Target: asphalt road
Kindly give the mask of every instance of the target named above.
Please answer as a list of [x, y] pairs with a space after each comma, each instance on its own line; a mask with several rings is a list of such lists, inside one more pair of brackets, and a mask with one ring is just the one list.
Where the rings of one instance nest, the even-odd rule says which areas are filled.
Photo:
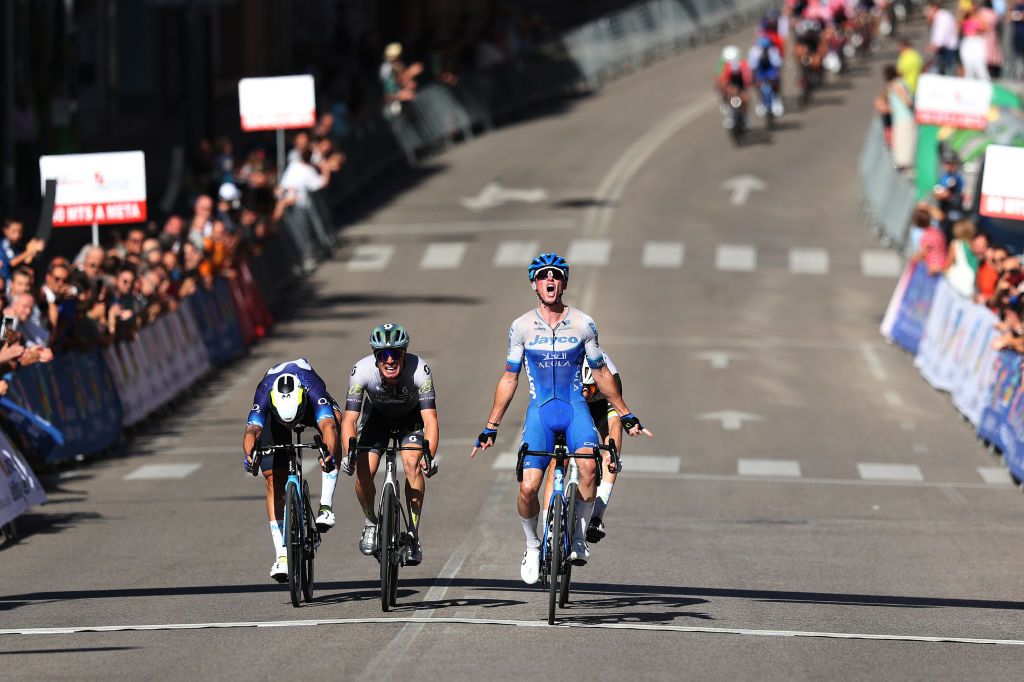
[[[507, 679], [525, 675], [609, 679], [925, 679], [954, 678], [1019, 679], [1024, 656], [1021, 497], [948, 403], [919, 377], [909, 357], [881, 341], [877, 329], [896, 277], [860, 217], [855, 165], [880, 79], [877, 59], [820, 93], [810, 110], [785, 114], [782, 129], [735, 150], [728, 142], [708, 86], [722, 41], [678, 55], [608, 86], [595, 96], [572, 100], [441, 155], [413, 174], [404, 192], [361, 216], [335, 257], [314, 274], [306, 301], [276, 333], [181, 404], [176, 414], [131, 443], [131, 456], [97, 462], [63, 476], [48, 505], [25, 519], [26, 539], [0, 554], [0, 656], [4, 679], [280, 679], [312, 675], [367, 679]], [[254, 387], [269, 365], [303, 355], [339, 394], [373, 324], [401, 320], [434, 370], [441, 422], [441, 473], [429, 483], [423, 526], [425, 562], [402, 572], [400, 607], [382, 619], [377, 594], [377, 564], [356, 551], [361, 518], [348, 479], [341, 482], [335, 501], [340, 520], [317, 556], [317, 602], [298, 609], [266, 574], [273, 559], [259, 483], [240, 471], [238, 445]], [[503, 361], [508, 323], [533, 305], [522, 256], [543, 248], [569, 255], [573, 270], [566, 299], [596, 317], [604, 345], [622, 372], [627, 400], [657, 437], [625, 443], [625, 467], [606, 517], [609, 533], [586, 568], [574, 573], [574, 601], [554, 629], [545, 625], [546, 594], [519, 581], [522, 532], [514, 510], [515, 482], [507, 466], [526, 402], [523, 388], [505, 420], [496, 449], [470, 461], [470, 445], [485, 418]], [[722, 183], [748, 175], [764, 184], [741, 199]], [[178, 478], [124, 478], [153, 464], [170, 465]], [[471, 211], [461, 201], [490, 196], [494, 207]]]

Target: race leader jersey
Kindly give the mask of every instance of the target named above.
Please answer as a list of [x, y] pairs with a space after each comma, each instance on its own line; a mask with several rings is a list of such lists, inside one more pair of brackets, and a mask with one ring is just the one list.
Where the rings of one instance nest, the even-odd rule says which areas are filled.
[[266, 416], [270, 413], [271, 399], [270, 394], [275, 380], [283, 374], [293, 374], [297, 376], [306, 393], [306, 404], [313, 407], [316, 422], [334, 417], [333, 407], [334, 401], [327, 390], [325, 383], [304, 357], [274, 366], [266, 374], [257, 387], [252, 408], [249, 414], [248, 423], [264, 428]]
[[597, 328], [592, 318], [579, 310], [569, 307], [562, 320], [552, 328], [540, 316], [536, 308], [512, 322], [509, 333], [509, 345], [505, 371], [519, 373], [525, 364], [529, 385], [531, 406], [541, 406], [555, 399], [570, 403], [583, 403], [581, 368], [585, 358], [591, 368], [599, 368], [605, 366], [605, 356], [599, 345]]
[[347, 411], [361, 411], [365, 399], [374, 410], [393, 416], [403, 415], [414, 409], [436, 409], [436, 397], [430, 368], [421, 358], [411, 353], [406, 353], [401, 373], [395, 386], [387, 385], [377, 367], [375, 357], [371, 354], [358, 361], [351, 371], [345, 407]]

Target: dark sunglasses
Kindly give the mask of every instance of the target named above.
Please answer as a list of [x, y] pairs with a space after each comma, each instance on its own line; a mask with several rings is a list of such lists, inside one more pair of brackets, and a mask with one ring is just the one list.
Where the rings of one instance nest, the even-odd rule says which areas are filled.
[[564, 281], [565, 277], [563, 272], [554, 268], [549, 268], [538, 271], [535, 277], [535, 281], [539, 280], [546, 279], [549, 274], [552, 275], [555, 280]]
[[405, 351], [400, 349], [384, 349], [375, 352], [375, 357], [378, 362], [388, 362], [392, 361], [399, 362], [404, 357]]

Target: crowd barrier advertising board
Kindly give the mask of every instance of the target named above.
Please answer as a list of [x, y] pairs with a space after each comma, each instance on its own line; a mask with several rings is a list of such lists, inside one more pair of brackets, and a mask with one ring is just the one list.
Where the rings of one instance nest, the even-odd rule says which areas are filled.
[[944, 126], [965, 129], [983, 130], [987, 127], [992, 95], [992, 83], [985, 81], [932, 74], [923, 74], [919, 77], [916, 88], [914, 108], [917, 122], [921, 124]]
[[931, 308], [918, 349], [915, 362], [923, 377], [936, 389], [949, 392], [953, 389], [955, 372], [963, 344], [969, 310], [973, 303], [956, 293], [944, 277], [940, 277], [936, 287]]
[[310, 75], [298, 75], [266, 78], [243, 78], [238, 83], [239, 104], [241, 127], [244, 131], [255, 131], [281, 129], [311, 128], [316, 123], [316, 111], [314, 78]]
[[909, 267], [909, 273], [902, 298], [891, 315], [890, 333], [887, 338], [912, 353], [916, 354], [932, 307], [932, 302], [939, 277], [930, 275], [924, 263], [920, 262]]
[[144, 222], [147, 218], [145, 158], [142, 151], [105, 153], [41, 156], [39, 162], [41, 186], [44, 195], [46, 180], [55, 178], [57, 185], [52, 224], [55, 228], [96, 224], [102, 225]]
[[33, 506], [44, 504], [48, 500], [39, 482], [24, 459], [2, 430], [0, 430], [0, 525], [7, 524]]
[[979, 211], [982, 215], [1001, 219], [1024, 220], [1024, 152], [1024, 148], [999, 145], [989, 145], [986, 150]]
[[998, 336], [996, 325], [998, 321], [997, 315], [985, 307], [977, 304], [971, 306], [967, 323], [968, 333], [964, 351], [961, 356], [962, 361], [958, 368], [958, 374], [954, 379], [954, 388], [952, 392], [953, 404], [975, 427], [979, 426], [982, 411], [989, 395], [993, 381], [992, 371], [998, 352], [992, 348], [992, 343]]

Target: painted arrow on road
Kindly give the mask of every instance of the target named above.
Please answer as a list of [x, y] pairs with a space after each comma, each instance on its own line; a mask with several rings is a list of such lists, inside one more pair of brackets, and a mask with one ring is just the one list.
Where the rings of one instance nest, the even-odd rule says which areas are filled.
[[721, 188], [731, 192], [730, 199], [730, 204], [734, 206], [744, 205], [753, 191], [766, 191], [766, 183], [757, 177], [749, 174], [744, 174], [729, 179], [721, 183]]
[[548, 192], [542, 188], [523, 189], [507, 188], [495, 181], [489, 183], [474, 197], [464, 197], [460, 203], [464, 208], [478, 212], [497, 207], [509, 202], [514, 201], [532, 204], [542, 202], [548, 198]]
[[700, 414], [696, 416], [697, 419], [702, 420], [721, 421], [721, 425], [724, 430], [740, 430], [744, 421], [759, 422], [765, 422], [764, 418], [758, 415], [742, 412], [730, 410], [724, 410], [722, 411], [712, 412]]
[[691, 355], [693, 359], [708, 361], [712, 369], [728, 369], [730, 362], [743, 359], [743, 356], [724, 351], [708, 351]]

